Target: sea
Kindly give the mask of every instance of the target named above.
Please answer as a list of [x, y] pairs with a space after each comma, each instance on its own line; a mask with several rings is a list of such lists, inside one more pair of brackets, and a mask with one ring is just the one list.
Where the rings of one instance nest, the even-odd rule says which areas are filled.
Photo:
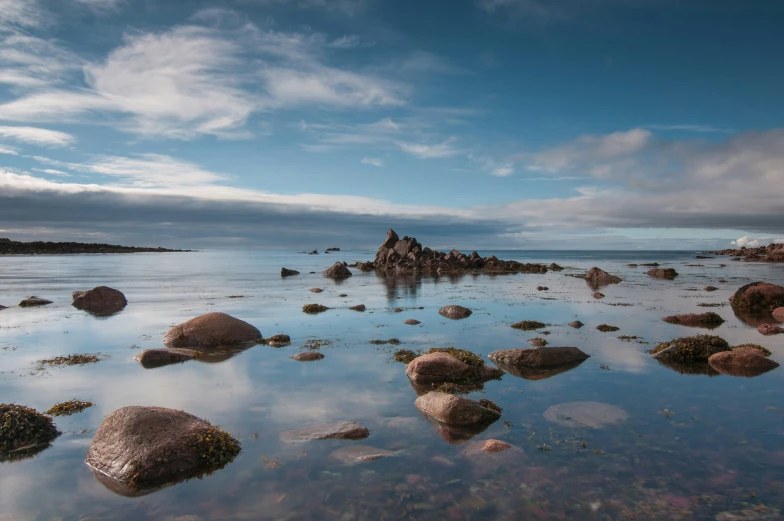
[[[48, 447], [27, 458], [6, 458], [0, 465], [0, 521], [400, 520], [734, 520], [779, 519], [784, 509], [784, 367], [749, 379], [708, 370], [685, 371], [659, 364], [648, 352], [660, 342], [701, 334], [719, 335], [733, 345], [755, 342], [771, 350], [773, 360], [784, 363], [784, 335], [761, 336], [754, 321], [735, 316], [727, 300], [740, 287], [755, 280], [784, 284], [783, 264], [733, 262], [727, 256], [698, 259], [695, 251], [480, 251], [502, 259], [562, 265], [564, 271], [541, 274], [388, 277], [358, 271], [341, 282], [322, 277], [321, 272], [335, 262], [373, 260], [374, 250], [306, 254], [290, 251], [206, 251], [150, 254], [1, 256], [0, 262], [0, 332], [0, 403], [16, 403], [42, 411], [71, 398], [95, 403], [82, 413], [54, 418], [62, 434]], [[238, 456], [220, 471], [134, 497], [122, 496], [105, 487], [84, 462], [93, 436], [107, 414], [128, 405], [169, 407], [199, 416], [233, 434], [243, 445]], [[576, 346], [591, 357], [568, 371], [533, 380], [508, 374], [465, 396], [491, 400], [504, 410], [499, 420], [472, 436], [450, 437], [424, 417], [414, 405], [418, 392], [393, 354], [398, 349], [461, 348], [485, 358], [495, 349], [526, 348], [533, 337], [545, 338], [549, 346]], [[288, 334], [293, 344], [278, 348], [262, 345], [150, 370], [133, 359], [141, 350], [163, 347], [162, 338], [171, 326], [216, 310], [252, 323], [266, 336]], [[366, 440], [283, 441], [280, 434], [314, 422], [356, 421], [371, 431]], [[98, 318], [71, 306], [72, 292], [102, 285], [122, 290], [129, 302], [122, 313]], [[664, 323], [663, 315], [716, 311], [726, 322], [712, 331]], [[333, 456], [334, 451], [353, 444], [391, 451], [390, 457], [351, 465]], [[594, 289], [575, 276], [596, 266], [624, 280], [600, 289], [605, 298], [593, 298]], [[73, 354], [97, 354], [99, 363], [55, 368], [38, 361]], [[675, 280], [653, 279], [637, 264], [655, 262], [680, 274]], [[468, 307], [474, 314], [463, 320], [444, 319], [437, 310], [452, 303]], [[480, 450], [489, 438], [504, 441], [514, 448], [493, 455]], [[31, 294], [54, 301], [48, 306], [24, 309], [15, 305]], [[316, 347], [326, 357], [314, 362], [295, 362], [293, 354]], [[509, 326], [524, 319], [542, 321], [547, 327], [527, 332]], [[619, 418], [593, 417], [599, 403], [623, 412]], [[317, 315], [302, 313], [302, 306], [314, 302], [330, 308]], [[281, 267], [298, 270], [301, 275], [281, 278]], [[557, 410], [578, 410], [576, 417], [552, 415]], [[617, 332], [600, 332], [600, 323], [619, 327]], [[586, 324], [579, 330], [566, 325], [576, 319]], [[398, 338], [400, 345], [370, 343]], [[364, 303], [364, 313], [348, 309]]]

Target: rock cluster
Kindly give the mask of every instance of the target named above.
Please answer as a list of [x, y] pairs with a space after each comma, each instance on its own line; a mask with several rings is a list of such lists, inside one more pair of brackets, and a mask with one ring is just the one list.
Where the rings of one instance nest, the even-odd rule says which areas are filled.
[[744, 261], [753, 262], [784, 262], [784, 244], [779, 244], [771, 243], [770, 245], [753, 248], [742, 247], [738, 249], [727, 249], [715, 252], [716, 255], [724, 255], [738, 257], [742, 257]]

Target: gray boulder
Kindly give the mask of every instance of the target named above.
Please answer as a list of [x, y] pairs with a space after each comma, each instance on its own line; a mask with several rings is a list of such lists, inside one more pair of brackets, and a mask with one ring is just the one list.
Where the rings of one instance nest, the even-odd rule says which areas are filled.
[[462, 426], [491, 423], [500, 418], [501, 410], [491, 402], [484, 400], [477, 401], [441, 392], [433, 391], [417, 398], [415, 405], [421, 412], [447, 425]]
[[212, 347], [225, 346], [258, 342], [262, 340], [262, 335], [257, 328], [243, 321], [224, 313], [214, 312], [199, 316], [171, 328], [164, 336], [163, 343], [168, 347]]
[[348, 269], [346, 264], [342, 262], [337, 262], [321, 274], [325, 277], [336, 279], [342, 279], [347, 278], [352, 276], [352, 273]]

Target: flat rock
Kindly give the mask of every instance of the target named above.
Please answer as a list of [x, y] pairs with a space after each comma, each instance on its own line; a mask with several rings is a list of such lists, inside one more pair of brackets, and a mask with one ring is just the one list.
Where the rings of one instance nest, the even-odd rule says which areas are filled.
[[408, 319], [404, 321], [404, 324], [411, 325], [417, 325], [421, 324], [421, 322], [417, 320], [413, 319]]
[[347, 421], [342, 422], [322, 423], [310, 424], [294, 430], [284, 432], [280, 434], [280, 440], [286, 442], [302, 442], [326, 439], [334, 439], [357, 440], [364, 439], [369, 436], [369, 430], [355, 422]]
[[349, 309], [354, 311], [363, 312], [366, 310], [366, 306], [364, 304], [361, 304], [350, 307], [349, 308]]
[[415, 405], [420, 411], [444, 424], [452, 426], [465, 426], [491, 423], [500, 418], [501, 412], [493, 408], [487, 407], [486, 403], [435, 391], [433, 391], [417, 398]]
[[577, 347], [537, 347], [533, 348], [522, 348], [493, 351], [487, 357], [502, 368], [513, 366], [532, 368], [549, 368], [579, 363], [590, 357]]
[[663, 269], [650, 269], [647, 273], [650, 277], [660, 279], [671, 280], [677, 277], [678, 275], [677, 271], [672, 268], [667, 268]]
[[501, 376], [503, 372], [497, 369], [482, 365], [478, 367], [470, 365], [445, 352], [435, 352], [419, 356], [409, 363], [406, 368], [406, 373], [410, 380], [417, 384], [443, 382], [456, 382], [475, 379], [483, 381]]
[[240, 444], [226, 432], [204, 420], [182, 411], [157, 407], [145, 407], [131, 406], [118, 409], [106, 417], [94, 435], [86, 460], [87, 464], [101, 474], [125, 487], [133, 489], [148, 489], [209, 473], [223, 467], [234, 459], [240, 450]]
[[282, 266], [281, 271], [281, 277], [286, 277], [298, 275], [300, 274], [300, 272], [295, 270], [288, 269]]
[[454, 319], [454, 320], [463, 319], [468, 317], [472, 314], [471, 310], [465, 307], [458, 305], [449, 305], [447, 306], [441, 307], [438, 311], [439, 314], [447, 318]]
[[198, 351], [181, 348], [168, 348], [166, 349], [147, 349], [138, 354], [134, 357], [144, 368], [154, 368], [198, 358], [202, 353]]
[[306, 352], [301, 352], [291, 357], [293, 360], [305, 362], [313, 361], [317, 361], [325, 358], [325, 355], [319, 352], [313, 351], [304, 351]]
[[773, 335], [777, 334], [784, 333], [784, 329], [780, 327], [773, 324], [760, 324], [757, 328], [758, 332], [764, 335]]
[[778, 367], [778, 363], [766, 357], [764, 351], [754, 348], [748, 347], [746, 348], [736, 348], [731, 351], [721, 352], [713, 355], [709, 358], [708, 362], [710, 366], [720, 373], [732, 376], [741, 376], [750, 377], [757, 376], [772, 370]]
[[52, 301], [35, 296], [31, 296], [21, 301], [18, 305], [20, 307], [35, 307], [47, 305], [52, 303]]
[[74, 291], [72, 295], [73, 299], [72, 305], [76, 308], [83, 310], [98, 316], [108, 316], [117, 313], [126, 307], [127, 303], [127, 299], [123, 293], [115, 289], [104, 286], [100, 286], [86, 291]]
[[698, 314], [693, 313], [667, 316], [663, 317], [662, 320], [668, 323], [692, 327], [701, 327], [711, 329], [718, 327], [725, 322], [723, 318], [714, 312], [708, 312], [704, 313]]
[[329, 456], [330, 460], [347, 465], [353, 465], [365, 463], [376, 460], [395, 455], [396, 452], [363, 445], [350, 445], [333, 451]]
[[258, 329], [248, 323], [224, 313], [214, 312], [199, 316], [171, 328], [164, 336], [163, 343], [168, 347], [215, 347], [257, 342], [262, 341], [262, 336]]
[[350, 277], [353, 275], [348, 269], [346, 264], [342, 262], [337, 262], [321, 274], [325, 277], [336, 279], [342, 279]]
[[628, 418], [628, 414], [622, 409], [616, 406], [600, 402], [590, 401], [564, 403], [547, 408], [543, 415], [546, 420], [568, 427], [585, 427], [597, 429], [622, 422]]

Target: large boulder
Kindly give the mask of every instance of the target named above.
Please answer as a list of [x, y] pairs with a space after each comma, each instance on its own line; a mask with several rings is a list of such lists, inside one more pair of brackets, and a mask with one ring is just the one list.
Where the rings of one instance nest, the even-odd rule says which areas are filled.
[[145, 368], [155, 368], [177, 363], [179, 363], [197, 358], [203, 354], [199, 351], [181, 348], [169, 348], [165, 349], [147, 349], [138, 354], [134, 358]]
[[683, 363], [706, 362], [713, 354], [731, 350], [730, 345], [723, 339], [717, 336], [705, 335], [699, 335], [699, 336], [680, 338], [659, 345], [651, 351], [653, 357], [663, 361]]
[[358, 440], [367, 438], [369, 435], [369, 430], [355, 422], [347, 421], [342, 422], [326, 423], [319, 423], [307, 425], [298, 429], [284, 432], [280, 434], [281, 441], [292, 443], [328, 439]]
[[778, 307], [784, 307], [784, 287], [764, 282], [755, 282], [739, 288], [729, 300], [735, 312], [752, 313], [770, 313]]
[[458, 305], [449, 305], [447, 306], [441, 307], [438, 311], [439, 314], [447, 318], [455, 320], [463, 319], [469, 317], [472, 313], [471, 309]]
[[501, 367], [507, 366], [519, 366], [531, 368], [546, 368], [572, 364], [581, 362], [590, 357], [577, 347], [536, 347], [534, 348], [523, 348], [500, 350], [495, 351], [489, 354], [488, 358]]
[[678, 275], [677, 271], [672, 268], [667, 268], [663, 269], [652, 269], [647, 272], [648, 275], [653, 278], [671, 280], [677, 277]]
[[243, 321], [224, 313], [212, 312], [194, 318], [171, 328], [164, 336], [163, 343], [168, 347], [215, 347], [251, 343], [261, 341], [262, 335], [257, 328]]
[[100, 286], [86, 291], [73, 291], [73, 304], [75, 308], [83, 310], [98, 316], [106, 316], [114, 314], [125, 308], [127, 304], [127, 299], [123, 293], [115, 289], [104, 286]]
[[55, 426], [52, 419], [29, 407], [13, 404], [0, 404], [0, 462], [26, 458], [48, 447], [50, 443], [61, 434]]
[[104, 419], [94, 436], [85, 462], [98, 472], [127, 488], [141, 490], [156, 488], [166, 484], [201, 476], [221, 468], [232, 461], [240, 451], [240, 443], [228, 433], [204, 420], [182, 411], [158, 407], [145, 407], [131, 406], [116, 410]]
[[620, 283], [622, 279], [616, 276], [611, 275], [597, 267], [592, 267], [583, 278], [592, 286], [596, 287], [616, 283]]
[[417, 398], [415, 405], [421, 412], [447, 425], [454, 426], [468, 426], [480, 424], [490, 424], [501, 417], [501, 409], [485, 399], [477, 401], [441, 392], [433, 391]]
[[468, 380], [476, 380], [483, 381], [500, 377], [504, 372], [480, 363], [470, 365], [446, 352], [434, 352], [419, 356], [407, 365], [406, 372], [409, 378], [414, 382], [418, 384], [441, 382], [456, 382]]
[[346, 264], [342, 262], [337, 262], [321, 274], [325, 277], [336, 279], [342, 279], [347, 278], [352, 276], [352, 273], [348, 269]]
[[35, 296], [31, 296], [21, 301], [18, 305], [20, 307], [37, 307], [47, 305], [52, 303], [52, 301]]
[[765, 352], [759, 349], [751, 347], [742, 347], [712, 355], [708, 361], [711, 367], [720, 373], [732, 376], [738, 376], [751, 377], [760, 375], [778, 367], [778, 363], [766, 357]]
[[718, 327], [725, 322], [721, 316], [713, 312], [705, 312], [707, 313], [697, 314], [693, 313], [668, 316], [662, 318], [663, 321], [673, 324], [695, 327], [701, 327], [711, 329]]

